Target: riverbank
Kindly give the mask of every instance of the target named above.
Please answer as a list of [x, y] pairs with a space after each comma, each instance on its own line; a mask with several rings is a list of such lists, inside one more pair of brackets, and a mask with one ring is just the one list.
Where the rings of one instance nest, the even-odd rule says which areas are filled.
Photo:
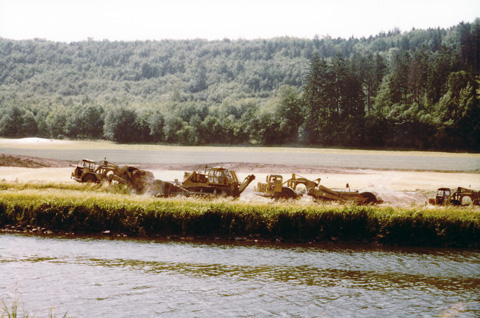
[[409, 246], [438, 246], [480, 248], [480, 212], [478, 208], [434, 207], [423, 206], [403, 208], [344, 205], [318, 205], [291, 203], [275, 203], [245, 202], [226, 200], [199, 200], [191, 198], [173, 199], [164, 199], [127, 194], [120, 189], [96, 186], [51, 184], [35, 185], [15, 183], [2, 183], [0, 194], [0, 227], [5, 231], [18, 231], [42, 234], [100, 235], [172, 238], [191, 238], [291, 242], [347, 242]]

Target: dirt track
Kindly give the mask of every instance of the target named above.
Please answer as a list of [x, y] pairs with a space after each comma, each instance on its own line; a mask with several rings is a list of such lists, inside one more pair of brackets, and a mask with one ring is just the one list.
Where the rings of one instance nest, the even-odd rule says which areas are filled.
[[[282, 174], [286, 180], [294, 173], [301, 175], [309, 179], [321, 178], [322, 184], [330, 188], [345, 189], [346, 182], [350, 184], [352, 190], [369, 191], [374, 193], [388, 204], [397, 206], [422, 205], [426, 202], [429, 196], [433, 195], [438, 187], [444, 186], [452, 188], [460, 186], [475, 189], [480, 189], [480, 174], [468, 173], [453, 173], [360, 169], [333, 168], [304, 166], [255, 164], [249, 163], [224, 163], [213, 163], [211, 166], [221, 166], [235, 170], [241, 180], [251, 173], [255, 174], [256, 180], [250, 185], [242, 196], [242, 200], [264, 200], [253, 194], [253, 185], [260, 181], [264, 181], [266, 176], [271, 173]], [[69, 178], [73, 170], [72, 162], [23, 156], [0, 154], [0, 180], [8, 181], [33, 182], [76, 182]], [[168, 181], [176, 179], [182, 180], [184, 171], [203, 170], [204, 165], [137, 165], [138, 167], [152, 171], [157, 179]]]
[[54, 168], [67, 167], [72, 163], [68, 161], [41, 158], [25, 156], [8, 154], [0, 154], [0, 167], [13, 167], [36, 168]]

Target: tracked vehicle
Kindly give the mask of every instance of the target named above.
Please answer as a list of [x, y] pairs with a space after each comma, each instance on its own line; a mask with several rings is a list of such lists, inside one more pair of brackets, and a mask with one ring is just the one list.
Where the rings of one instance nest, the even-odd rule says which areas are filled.
[[180, 194], [193, 195], [205, 195], [238, 197], [256, 177], [252, 175], [247, 176], [242, 183], [240, 183], [236, 174], [235, 171], [224, 168], [206, 168], [204, 172], [199, 171], [185, 172], [183, 181], [181, 183], [177, 181], [173, 182], [162, 182], [162, 184], [157, 184], [157, 196], [164, 196], [162, 197], [172, 196]]

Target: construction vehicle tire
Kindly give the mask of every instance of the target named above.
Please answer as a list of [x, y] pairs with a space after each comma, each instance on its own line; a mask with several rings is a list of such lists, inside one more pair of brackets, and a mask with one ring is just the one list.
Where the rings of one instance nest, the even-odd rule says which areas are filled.
[[91, 174], [88, 174], [84, 176], [82, 180], [84, 182], [89, 182], [93, 183], [98, 182], [97, 177], [95, 175]]
[[364, 192], [360, 194], [365, 200], [364, 199], [363, 204], [373, 204], [377, 202], [377, 198], [376, 197], [373, 193], [368, 192]]
[[454, 206], [461, 206], [461, 202], [457, 200], [451, 200], [450, 203], [451, 204]]
[[277, 200], [282, 200], [295, 199], [297, 196], [295, 192], [291, 189], [286, 187], [282, 187], [282, 192], [280, 193], [275, 193], [274, 197], [276, 201]]

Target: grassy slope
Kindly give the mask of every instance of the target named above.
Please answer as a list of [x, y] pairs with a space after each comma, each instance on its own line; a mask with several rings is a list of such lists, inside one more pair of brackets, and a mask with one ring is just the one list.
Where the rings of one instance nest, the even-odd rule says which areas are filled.
[[100, 186], [68, 185], [53, 184], [47, 185], [32, 185], [16, 183], [2, 183], [0, 193], [0, 226], [15, 225], [34, 227], [42, 227], [54, 231], [96, 234], [106, 230], [116, 233], [137, 236], [160, 236], [219, 237], [223, 238], [246, 237], [269, 240], [304, 241], [337, 241], [370, 242], [385, 244], [435, 246], [480, 247], [480, 210], [473, 208], [461, 208], [425, 207], [395, 209], [390, 207], [369, 207], [326, 205], [305, 206], [296, 204], [281, 203], [271, 204], [257, 204], [218, 200], [204, 201], [192, 199], [157, 199], [152, 197], [123, 194], [121, 190], [104, 189]]

